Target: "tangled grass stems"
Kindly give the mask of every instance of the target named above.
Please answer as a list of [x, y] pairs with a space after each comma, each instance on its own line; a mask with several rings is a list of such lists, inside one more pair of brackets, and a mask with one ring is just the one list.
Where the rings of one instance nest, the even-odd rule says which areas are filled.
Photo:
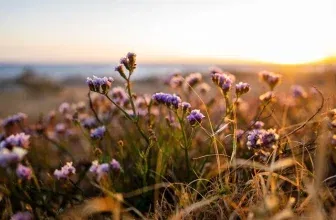
[[[54, 217], [79, 219], [83, 218], [134, 219], [265, 219], [302, 218], [314, 216], [326, 217], [334, 213], [335, 193], [333, 189], [335, 182], [334, 165], [336, 161], [336, 109], [327, 110], [323, 93], [315, 88], [314, 93], [306, 92], [302, 86], [296, 86], [292, 95], [286, 93], [286, 85], [279, 87], [280, 75], [264, 71], [262, 81], [268, 85], [268, 90], [258, 97], [258, 89], [244, 96], [250, 89], [250, 84], [239, 82], [233, 91], [233, 76], [217, 69], [215, 73], [211, 72], [209, 79], [204, 79], [200, 73], [192, 73], [185, 77], [175, 74], [168, 84], [177, 94], [158, 92], [153, 95], [134, 93], [131, 78], [136, 67], [135, 54], [131, 53], [121, 59], [121, 63], [116, 69], [122, 77], [125, 87], [115, 86], [112, 77], [94, 77], [86, 79], [89, 89], [87, 105], [80, 103], [62, 103], [56, 111], [40, 117], [37, 124], [31, 123], [25, 114], [19, 113], [3, 119], [0, 143], [0, 174], [4, 177], [0, 184], [0, 210], [7, 210], [2, 215], [7, 220], [13, 215], [31, 215], [38, 219]], [[218, 90], [213, 91], [206, 81], [212, 80]], [[57, 147], [57, 155], [51, 145]], [[280, 90], [275, 93], [275, 87]]]

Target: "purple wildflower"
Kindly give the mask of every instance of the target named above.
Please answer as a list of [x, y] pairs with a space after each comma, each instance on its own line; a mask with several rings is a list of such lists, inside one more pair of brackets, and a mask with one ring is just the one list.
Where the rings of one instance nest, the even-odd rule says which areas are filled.
[[248, 83], [238, 82], [240, 83], [236, 84], [236, 95], [239, 96], [248, 92], [249, 92], [250, 88], [250, 85]]
[[119, 171], [121, 168], [120, 164], [117, 160], [113, 159], [112, 160], [110, 163], [111, 168], [116, 171]]
[[103, 176], [107, 175], [107, 174], [110, 170], [110, 165], [107, 163], [103, 163], [99, 165], [98, 166], [96, 171], [97, 177], [97, 179], [100, 180]]
[[26, 135], [25, 133], [18, 133], [20, 134], [12, 135], [11, 135], [4, 140], [0, 144], [1, 149], [3, 147], [11, 148], [16, 146], [17, 147], [27, 148], [29, 147], [29, 143], [30, 135]]
[[62, 103], [59, 107], [59, 111], [61, 114], [65, 114], [69, 112], [70, 110], [70, 104], [66, 102]]
[[2, 124], [3, 127], [6, 127], [14, 124], [17, 123], [23, 122], [27, 117], [27, 115], [23, 113], [17, 113], [17, 114], [10, 116], [4, 119], [1, 124]]
[[185, 81], [187, 85], [188, 89], [190, 85], [190, 87], [194, 87], [194, 86], [202, 81], [202, 75], [199, 73], [190, 73], [185, 79]]
[[271, 72], [267, 71], [261, 71], [259, 74], [259, 75], [261, 79], [262, 80], [268, 84], [271, 90], [273, 90], [276, 85], [280, 83], [281, 77], [281, 75]]
[[105, 94], [106, 94], [108, 90], [109, 90], [111, 86], [113, 81], [114, 81], [112, 77], [106, 78], [108, 77], [102, 77], [102, 78], [95, 76], [92, 77], [94, 78], [87, 77], [87, 83], [91, 91], [98, 92], [100, 93], [101, 92]]
[[192, 110], [190, 114], [187, 117], [187, 119], [192, 126], [196, 124], [197, 123], [201, 123], [202, 120], [205, 116], [199, 111], [201, 110], [195, 109], [193, 110]]
[[129, 62], [127, 63], [129, 63], [129, 67], [130, 67], [132, 71], [136, 68], [136, 54], [132, 52], [128, 52], [126, 56]]
[[178, 109], [178, 107], [181, 102], [181, 101], [180, 97], [174, 94], [173, 95], [165, 93], [155, 93], [151, 98], [159, 104], [164, 104], [170, 108], [173, 108]]
[[294, 85], [291, 87], [292, 93], [294, 98], [300, 98], [304, 99], [308, 97], [308, 94], [307, 93], [302, 86], [298, 85]]
[[170, 87], [176, 89], [174, 88], [178, 88], [182, 86], [184, 81], [184, 79], [181, 75], [177, 74], [174, 75], [170, 78], [169, 83]]
[[223, 70], [221, 68], [214, 66], [209, 68], [210, 72], [210, 74], [223, 73]]
[[119, 87], [115, 87], [111, 90], [110, 94], [111, 96], [113, 101], [120, 105], [123, 105], [124, 106], [129, 100], [128, 96], [124, 88], [117, 86]]
[[58, 123], [57, 125], [56, 123], [55, 130], [57, 133], [65, 133], [66, 129], [66, 125], [63, 123]]
[[212, 81], [223, 90], [224, 93], [227, 93], [231, 88], [233, 81], [229, 76], [229, 75], [222, 73], [214, 73], [216, 74], [212, 74]]
[[13, 164], [18, 162], [22, 160], [25, 155], [27, 154], [27, 150], [24, 149], [19, 147], [13, 147], [12, 151], [6, 148], [1, 148], [0, 151], [0, 165], [1, 167], [5, 167], [9, 165], [9, 164]]
[[33, 218], [32, 214], [30, 212], [26, 211], [24, 212], [19, 212], [15, 213], [12, 217], [11, 215], [11, 220], [32, 220]]
[[58, 179], [65, 179], [69, 177], [71, 175], [76, 173], [76, 171], [75, 167], [72, 166], [73, 162], [67, 162], [66, 165], [63, 166], [60, 170], [56, 169], [54, 172], [54, 176]]
[[248, 133], [247, 141], [247, 145], [250, 149], [251, 148], [257, 149], [261, 147], [269, 148], [273, 148], [279, 138], [279, 135], [277, 134], [275, 129], [270, 129], [266, 130], [262, 129], [255, 129], [249, 132]]
[[92, 164], [89, 170], [91, 172], [96, 173], [97, 170], [99, 165], [98, 160], [94, 160], [93, 162], [92, 160]]
[[120, 60], [120, 64], [124, 65], [127, 70], [130, 70], [130, 66], [129, 61], [126, 57], [122, 57]]
[[253, 126], [254, 126], [255, 129], [262, 129], [264, 126], [264, 122], [260, 121], [256, 121]]
[[252, 148], [256, 149], [260, 147], [261, 143], [261, 140], [263, 133], [266, 131], [262, 129], [253, 129], [253, 130], [248, 132], [247, 140], [247, 144], [248, 148]]
[[18, 178], [22, 179], [27, 180], [31, 179], [32, 175], [32, 170], [28, 167], [25, 166], [21, 164], [19, 164], [16, 170], [16, 175], [17, 173]]
[[92, 160], [92, 164], [90, 168], [90, 172], [95, 173], [93, 174], [97, 175], [97, 180], [99, 180], [104, 176], [110, 171], [110, 164], [106, 163], [99, 164], [97, 160], [93, 161]]
[[91, 138], [95, 139], [99, 139], [103, 138], [104, 134], [105, 134], [106, 130], [105, 126], [102, 126], [95, 129], [92, 129], [91, 132], [90, 137], [91, 135]]
[[262, 145], [263, 147], [274, 148], [274, 147], [276, 143], [279, 138], [279, 135], [277, 134], [275, 129], [268, 129], [267, 131], [263, 133], [262, 138]]
[[97, 126], [97, 122], [95, 118], [93, 117], [86, 117], [88, 118], [84, 118], [81, 123], [84, 128], [91, 129]]
[[187, 102], [182, 102], [180, 105], [182, 109], [183, 112], [187, 112], [190, 111], [191, 107], [191, 104]]
[[115, 67], [115, 71], [119, 72], [120, 76], [125, 79], [126, 79], [125, 71], [124, 70], [123, 65], [119, 64], [121, 65], [117, 65], [119, 66]]

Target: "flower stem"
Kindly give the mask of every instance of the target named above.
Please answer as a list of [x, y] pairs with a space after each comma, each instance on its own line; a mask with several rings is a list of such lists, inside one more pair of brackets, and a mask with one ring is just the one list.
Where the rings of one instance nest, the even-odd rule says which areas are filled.
[[123, 108], [116, 103], [106, 94], [104, 94], [106, 98], [120, 110], [125, 116], [127, 118], [135, 124], [138, 130], [141, 135], [145, 140], [148, 145], [150, 143], [149, 138], [148, 138], [140, 127], [139, 123], [138, 123], [139, 121], [138, 120], [134, 120]]

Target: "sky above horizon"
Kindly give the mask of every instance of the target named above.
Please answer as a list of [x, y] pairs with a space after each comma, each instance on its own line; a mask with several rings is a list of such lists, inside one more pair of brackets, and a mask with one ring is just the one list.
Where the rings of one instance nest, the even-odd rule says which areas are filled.
[[159, 0], [155, 1], [99, 0], [94, 1], [84, 0], [52, 0], [48, 1], [38, 0], [25, 1], [13, 0], [9, 1], [0, 0], [0, 62], [25, 62], [58, 63], [84, 62], [97, 63], [116, 61], [123, 55], [130, 51], [137, 53], [140, 62], [167, 62], [171, 63], [196, 62], [204, 60], [251, 60], [281, 63], [299, 63], [317, 60], [336, 54], [336, 29], [334, 28], [336, 20], [336, 1], [332, 0], [223, 0], [193, 1], [189, 0], [175, 1]]

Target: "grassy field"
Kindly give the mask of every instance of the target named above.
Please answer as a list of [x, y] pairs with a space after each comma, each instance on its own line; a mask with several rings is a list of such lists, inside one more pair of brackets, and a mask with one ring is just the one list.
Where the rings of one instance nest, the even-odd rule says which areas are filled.
[[21, 90], [13, 91], [7, 90], [0, 93], [2, 126], [0, 150], [0, 219], [62, 219], [308, 219], [335, 219], [336, 152], [336, 124], [335, 73], [330, 72], [318, 74], [297, 74], [290, 72], [234, 73], [230, 74], [219, 69], [211, 69], [208, 73], [175, 75], [166, 80], [160, 79], [150, 79], [134, 82], [131, 77], [135, 70], [136, 56], [130, 53], [117, 68], [123, 78], [121, 83], [108, 78], [91, 78], [79, 85], [67, 85], [57, 92], [45, 93], [42, 88], [38, 95]]

